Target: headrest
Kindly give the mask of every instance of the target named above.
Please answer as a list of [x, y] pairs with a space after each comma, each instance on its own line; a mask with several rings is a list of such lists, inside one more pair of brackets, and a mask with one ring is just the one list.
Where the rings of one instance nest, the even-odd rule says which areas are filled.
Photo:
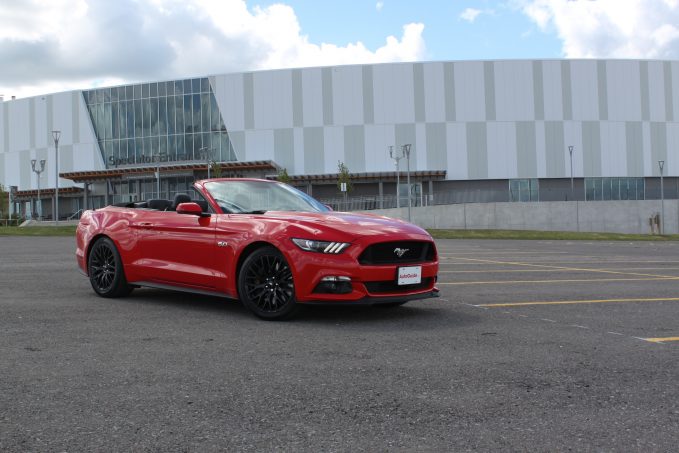
[[177, 206], [182, 203], [186, 203], [191, 202], [191, 200], [190, 196], [184, 193], [177, 193], [174, 198], [173, 209], [175, 209], [176, 211]]

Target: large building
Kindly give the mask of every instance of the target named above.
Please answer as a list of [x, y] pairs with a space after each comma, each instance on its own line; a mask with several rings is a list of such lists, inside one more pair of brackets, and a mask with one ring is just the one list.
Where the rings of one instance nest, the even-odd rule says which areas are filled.
[[[331, 203], [343, 195], [336, 188], [338, 162], [344, 163], [356, 181], [349, 198], [361, 201], [357, 207], [387, 207], [395, 204], [397, 163], [402, 183], [409, 167], [416, 203], [447, 203], [469, 201], [513, 201], [631, 199], [657, 198], [662, 164], [665, 198], [677, 198], [679, 166], [679, 84], [679, 61], [613, 60], [511, 60], [377, 64], [249, 72], [67, 92], [0, 102], [0, 183], [15, 188], [13, 208], [28, 216], [37, 215], [39, 187], [44, 217], [51, 217], [56, 176], [54, 131], [58, 131], [60, 217], [67, 217], [86, 207], [98, 207], [112, 202], [167, 197], [188, 190], [193, 179], [207, 177], [208, 162], [221, 175], [272, 177], [285, 168], [295, 185]], [[392, 160], [403, 152], [403, 145], [410, 145], [409, 159]]]

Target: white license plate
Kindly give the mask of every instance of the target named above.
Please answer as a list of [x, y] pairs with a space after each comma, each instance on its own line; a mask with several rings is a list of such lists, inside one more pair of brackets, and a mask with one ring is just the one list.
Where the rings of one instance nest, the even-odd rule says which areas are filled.
[[421, 266], [414, 266], [410, 267], [402, 267], [398, 268], [398, 285], [406, 285], [417, 284], [421, 283], [421, 273], [422, 269]]

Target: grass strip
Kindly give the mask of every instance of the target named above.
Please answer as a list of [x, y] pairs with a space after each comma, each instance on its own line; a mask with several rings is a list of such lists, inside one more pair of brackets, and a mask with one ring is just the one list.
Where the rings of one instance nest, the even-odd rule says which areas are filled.
[[43, 226], [19, 227], [9, 226], [11, 227], [0, 226], [0, 236], [75, 236], [76, 226], [74, 225], [70, 225], [66, 226]]

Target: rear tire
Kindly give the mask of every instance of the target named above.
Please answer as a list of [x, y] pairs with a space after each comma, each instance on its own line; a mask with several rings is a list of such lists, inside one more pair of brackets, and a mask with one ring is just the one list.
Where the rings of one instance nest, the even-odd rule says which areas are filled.
[[133, 287], [127, 283], [121, 258], [113, 241], [106, 236], [97, 240], [92, 247], [88, 259], [88, 273], [93, 290], [101, 297], [109, 298], [122, 297], [127, 295], [132, 291]]
[[293, 278], [291, 269], [281, 252], [275, 248], [267, 246], [257, 249], [244, 260], [238, 278], [238, 288], [239, 296], [244, 305], [257, 316], [266, 320], [280, 320], [289, 319], [299, 310], [299, 306], [296, 302]]

